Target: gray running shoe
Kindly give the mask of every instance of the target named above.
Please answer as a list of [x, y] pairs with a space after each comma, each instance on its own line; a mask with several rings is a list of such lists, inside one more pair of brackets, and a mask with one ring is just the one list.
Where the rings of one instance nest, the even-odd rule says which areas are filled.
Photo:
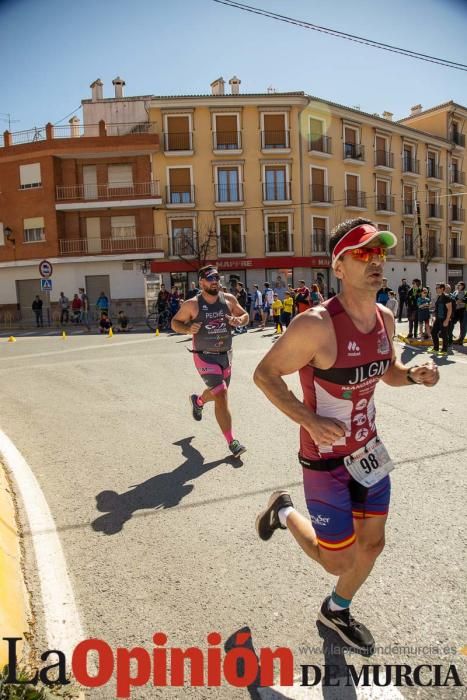
[[199, 406], [197, 402], [197, 398], [198, 398], [196, 394], [190, 395], [189, 400], [189, 401], [192, 408], [192, 415], [195, 421], [200, 421], [202, 420], [202, 416], [203, 406]]
[[238, 440], [235, 439], [229, 443], [229, 448], [232, 454], [235, 458], [237, 458], [245, 452], [246, 452], [246, 447], [242, 445], [241, 444]]

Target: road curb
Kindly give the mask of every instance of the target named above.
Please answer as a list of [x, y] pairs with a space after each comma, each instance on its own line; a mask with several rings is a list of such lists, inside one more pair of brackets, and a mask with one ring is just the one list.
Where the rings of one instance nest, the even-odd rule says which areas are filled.
[[[10, 481], [10, 477], [4, 464], [0, 460], [0, 628], [2, 637], [20, 637], [23, 641], [18, 647], [23, 658], [24, 644], [29, 635], [31, 614], [29, 596], [24, 577], [22, 548], [14, 494]], [[0, 647], [0, 669], [7, 663], [7, 645], [3, 643]]]

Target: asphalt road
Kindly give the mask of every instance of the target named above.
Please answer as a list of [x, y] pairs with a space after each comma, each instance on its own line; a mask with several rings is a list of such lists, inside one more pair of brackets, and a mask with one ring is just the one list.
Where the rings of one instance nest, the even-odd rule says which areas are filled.
[[[36, 475], [54, 517], [61, 538], [85, 634], [105, 640], [112, 647], [152, 646], [152, 635], [159, 630], [168, 636], [167, 647], [197, 646], [206, 651], [208, 632], [218, 631], [224, 644], [239, 630], [249, 626], [255, 650], [283, 645], [293, 650], [297, 675], [301, 664], [324, 665], [323, 642], [315, 622], [317, 610], [332, 587], [333, 578], [304, 556], [287, 532], [278, 532], [268, 544], [258, 540], [254, 528], [255, 515], [276, 487], [288, 487], [298, 508], [306, 513], [297, 459], [297, 427], [270, 404], [251, 381], [254, 368], [272, 341], [270, 332], [252, 332], [235, 338], [231, 401], [236, 435], [249, 447], [241, 462], [230, 458], [209, 406], [201, 423], [193, 422], [186, 397], [201, 387], [185, 337], [142, 334], [111, 338], [92, 336], [18, 338], [18, 343], [0, 343], [0, 375], [2, 391], [1, 429], [12, 439]], [[370, 659], [373, 664], [442, 664], [445, 669], [453, 662], [467, 684], [467, 657], [457, 651], [467, 643], [465, 619], [465, 499], [467, 354], [440, 359], [441, 382], [433, 390], [413, 386], [397, 389], [379, 383], [376, 395], [379, 430], [396, 464], [386, 548], [353, 605], [354, 614], [369, 626], [382, 650]], [[242, 690], [226, 686], [218, 689], [192, 688], [137, 688], [132, 698], [259, 698], [254, 687]], [[39, 592], [27, 529], [25, 533], [29, 581], [35, 602], [37, 647], [45, 643]], [[404, 698], [465, 698], [463, 688], [400, 688]], [[326, 663], [364, 663], [363, 658], [326, 647]], [[353, 690], [327, 690], [324, 698], [356, 698]], [[97, 700], [114, 698], [112, 684], [89, 694]], [[404, 361], [415, 362], [419, 352], [398, 347]], [[390, 653], [389, 645], [409, 646], [413, 649]], [[298, 377], [291, 377], [288, 384], [298, 392]], [[452, 647], [452, 652], [439, 651], [439, 647]]]

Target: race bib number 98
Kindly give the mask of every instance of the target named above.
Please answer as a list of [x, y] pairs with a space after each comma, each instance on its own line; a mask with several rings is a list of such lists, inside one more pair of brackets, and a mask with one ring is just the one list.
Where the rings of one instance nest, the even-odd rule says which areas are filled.
[[355, 480], [366, 487], [370, 487], [376, 484], [395, 468], [381, 440], [377, 437], [375, 437], [363, 447], [353, 453], [344, 459], [344, 464], [348, 471]]

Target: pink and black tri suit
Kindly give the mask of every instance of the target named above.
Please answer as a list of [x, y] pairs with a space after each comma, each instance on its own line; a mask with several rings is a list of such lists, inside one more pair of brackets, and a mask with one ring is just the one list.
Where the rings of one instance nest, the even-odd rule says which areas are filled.
[[331, 445], [317, 445], [303, 426], [300, 431], [300, 461], [303, 467], [305, 496], [311, 519], [321, 547], [334, 551], [344, 549], [355, 542], [353, 519], [387, 515], [390, 498], [390, 481], [388, 475], [369, 489], [355, 482], [343, 464], [343, 458], [364, 446], [376, 435], [374, 393], [376, 384], [389, 368], [392, 360], [392, 348], [380, 309], [376, 305], [376, 324], [372, 331], [366, 334], [359, 331], [345, 311], [338, 298], [334, 297], [324, 303], [333, 323], [337, 346], [337, 355], [333, 367], [324, 370], [308, 365], [300, 369], [300, 379], [303, 391], [305, 405], [319, 416], [334, 418], [345, 424], [345, 435]]

